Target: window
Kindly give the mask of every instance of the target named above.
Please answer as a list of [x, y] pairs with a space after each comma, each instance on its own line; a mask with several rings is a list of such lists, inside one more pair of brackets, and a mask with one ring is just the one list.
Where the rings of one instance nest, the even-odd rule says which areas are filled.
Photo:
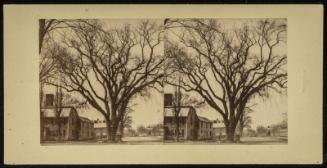
[[54, 99], [54, 95], [52, 94], [46, 94], [46, 98], [45, 105], [48, 106], [53, 106]]
[[164, 94], [164, 106], [172, 106], [172, 102], [173, 96], [172, 94]]

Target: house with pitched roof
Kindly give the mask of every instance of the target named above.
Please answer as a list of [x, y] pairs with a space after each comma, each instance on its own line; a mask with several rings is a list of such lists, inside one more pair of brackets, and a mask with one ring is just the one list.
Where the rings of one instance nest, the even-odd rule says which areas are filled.
[[59, 108], [51, 107], [46, 107], [41, 109], [41, 113], [43, 122], [43, 126], [42, 139], [45, 140], [78, 140], [79, 136], [78, 123], [79, 125], [79, 118], [76, 109], [72, 107], [63, 107]]
[[172, 94], [165, 94], [164, 99], [164, 118], [163, 122], [164, 132], [164, 139], [167, 140], [171, 139], [175, 139], [178, 134], [179, 138], [179, 139], [186, 140], [203, 140], [212, 139], [213, 137], [213, 133], [212, 126], [213, 122], [208, 119], [204, 117], [199, 116], [196, 111], [196, 108], [191, 106], [182, 106], [179, 113], [178, 117], [179, 123], [179, 128], [177, 131], [176, 124], [176, 119], [175, 115], [174, 108], [172, 105], [172, 101], [173, 99]]
[[197, 138], [197, 134], [198, 126], [196, 123], [197, 118], [196, 113], [194, 108], [190, 107], [182, 107], [180, 112], [179, 115], [179, 132], [177, 131], [176, 126], [175, 118], [173, 108], [166, 107], [164, 110], [164, 124], [163, 122], [164, 130], [164, 139], [172, 139], [177, 136], [177, 133], [180, 138], [180, 139], [191, 140], [196, 140]]
[[77, 111], [73, 106], [64, 106], [58, 107], [54, 105], [55, 96], [52, 94], [46, 94], [45, 105], [41, 109], [41, 140], [49, 141], [74, 140], [86, 140], [94, 138], [93, 122], [87, 118], [80, 116]]

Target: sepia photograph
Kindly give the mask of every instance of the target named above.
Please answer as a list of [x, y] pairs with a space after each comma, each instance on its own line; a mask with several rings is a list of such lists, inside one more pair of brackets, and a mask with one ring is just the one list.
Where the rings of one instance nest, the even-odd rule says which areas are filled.
[[274, 18], [256, 19], [174, 18], [163, 19], [39, 19], [39, 75], [40, 97], [40, 134], [41, 144], [47, 145], [60, 144], [114, 144], [236, 144], [288, 144], [287, 102], [287, 20]]
[[323, 99], [323, 63], [323, 7], [319, 5], [181, 5], [13, 5], [4, 5], [4, 163], [10, 165], [50, 164], [77, 165], [89, 164], [93, 165], [112, 164], [134, 165], [161, 164], [195, 165], [200, 164], [319, 164], [323, 162]]

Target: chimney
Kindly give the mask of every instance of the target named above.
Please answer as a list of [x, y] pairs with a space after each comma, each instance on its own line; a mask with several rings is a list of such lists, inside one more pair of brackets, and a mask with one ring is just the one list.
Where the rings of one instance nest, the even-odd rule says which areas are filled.
[[168, 94], [164, 94], [164, 107], [168, 106], [172, 106], [173, 96], [174, 95], [170, 93]]
[[46, 94], [45, 105], [46, 107], [53, 106], [54, 106], [54, 94]]

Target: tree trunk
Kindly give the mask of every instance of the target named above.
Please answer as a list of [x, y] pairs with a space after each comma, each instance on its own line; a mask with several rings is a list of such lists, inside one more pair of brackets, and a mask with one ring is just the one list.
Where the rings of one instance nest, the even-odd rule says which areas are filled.
[[111, 139], [111, 135], [112, 129], [110, 128], [112, 128], [109, 120], [107, 119], [106, 118], [106, 123], [107, 137], [107, 141], [111, 141], [112, 137]]
[[226, 131], [227, 139], [228, 142], [235, 142], [234, 136], [235, 134], [235, 128], [231, 127], [226, 127]]
[[45, 33], [45, 19], [39, 19], [39, 53], [41, 53], [42, 46]]
[[116, 136], [117, 134], [118, 126], [120, 122], [117, 120], [109, 120], [106, 116], [107, 135], [107, 141], [112, 142], [117, 142], [117, 140], [118, 140]]
[[227, 122], [225, 122], [226, 130], [227, 141], [230, 142], [235, 142], [235, 133], [237, 122], [234, 121], [236, 120], [231, 119]]
[[45, 139], [43, 133], [44, 135], [43, 131], [44, 133], [43, 119], [44, 121], [42, 110], [43, 94], [43, 86], [41, 82], [40, 85], [40, 105], [39, 103], [40, 109], [40, 140], [41, 142]]
[[62, 140], [61, 133], [61, 125], [60, 116], [60, 112], [59, 114], [56, 118], [57, 129], [56, 136], [57, 140], [60, 140], [58, 141]]
[[117, 142], [117, 136], [116, 138], [117, 132], [117, 130], [118, 128], [116, 123], [113, 123], [112, 129], [111, 132], [111, 136], [110, 134], [111, 138], [112, 143], [113, 142]]
[[176, 133], [177, 131], [176, 136], [176, 140], [178, 143], [179, 139], [179, 117], [177, 117], [176, 124]]
[[124, 125], [122, 120], [120, 123], [119, 129], [120, 127], [120, 137], [119, 141], [122, 141], [122, 139], [124, 135]]
[[240, 137], [244, 136], [243, 135], [243, 131], [244, 127], [240, 125], [239, 129], [240, 133]]

